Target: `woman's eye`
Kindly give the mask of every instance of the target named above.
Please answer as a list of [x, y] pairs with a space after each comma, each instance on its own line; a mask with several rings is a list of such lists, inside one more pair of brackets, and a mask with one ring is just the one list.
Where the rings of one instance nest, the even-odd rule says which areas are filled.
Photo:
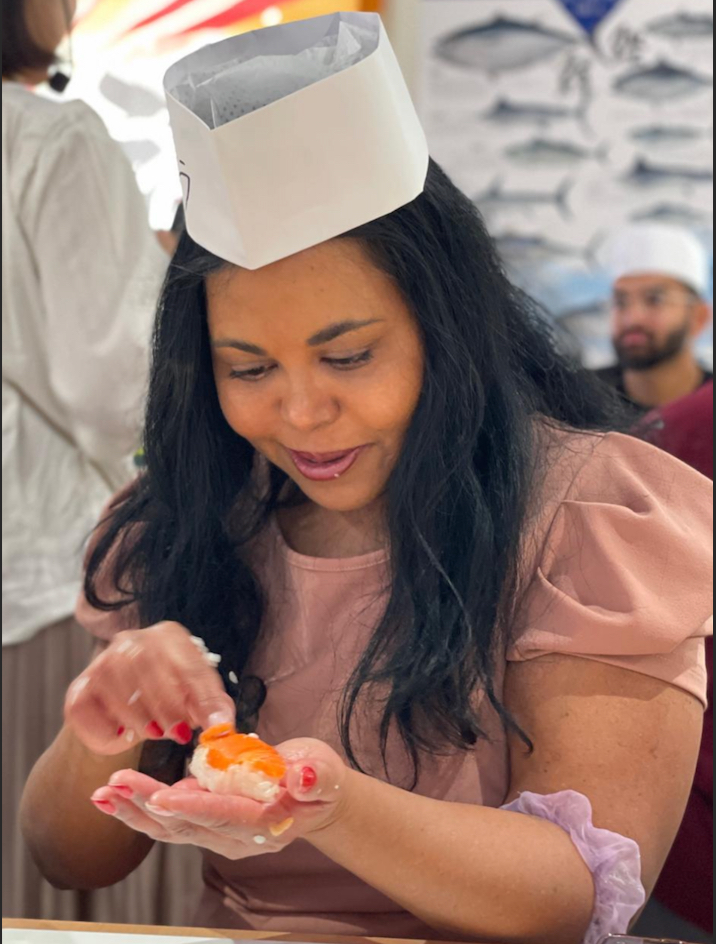
[[262, 380], [270, 373], [273, 368], [266, 366], [243, 369], [232, 369], [230, 373], [230, 379], [236, 379], [248, 382], [254, 382]]
[[[369, 350], [346, 358], [336, 358], [324, 357], [324, 362], [334, 369], [341, 371], [348, 371], [358, 369], [373, 360], [373, 352]], [[275, 370], [275, 365], [266, 365], [249, 368], [235, 368], [230, 371], [229, 379], [247, 382], [257, 382], [264, 379]]]
[[325, 362], [334, 369], [346, 371], [356, 369], [370, 362], [373, 358], [373, 352], [368, 350], [347, 358], [324, 358]]

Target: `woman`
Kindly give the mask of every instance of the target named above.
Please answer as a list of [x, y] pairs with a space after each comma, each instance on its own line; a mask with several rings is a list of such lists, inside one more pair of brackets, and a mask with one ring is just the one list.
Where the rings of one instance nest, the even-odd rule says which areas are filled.
[[141, 436], [141, 405], [147, 378], [151, 317], [168, 260], [148, 225], [146, 210], [129, 164], [96, 115], [81, 102], [58, 103], [33, 93], [55, 67], [55, 49], [67, 31], [75, 5], [61, 0], [3, 0], [2, 72], [3, 228], [3, 791], [3, 914], [19, 916], [79, 917], [76, 901], [60, 902], [40, 880], [23, 847], [16, 820], [20, 793], [32, 765], [55, 736], [66, 687], [86, 663], [89, 650], [86, 637], [71, 618], [81, 583], [81, 547], [107, 498], [132, 476], [131, 455]]
[[[699, 744], [705, 692], [702, 636], [709, 632], [709, 486], [701, 476], [646, 444], [610, 433], [612, 404], [590, 378], [563, 360], [528, 302], [507, 283], [476, 210], [433, 163], [423, 195], [405, 208], [340, 238], [253, 272], [224, 264], [184, 236], [169, 273], [158, 317], [146, 434], [147, 471], [112, 507], [91, 551], [79, 619], [107, 647], [69, 692], [66, 727], [29, 780], [24, 807], [25, 834], [46, 874], [67, 885], [91, 888], [116, 882], [135, 868], [155, 842], [199, 845], [205, 852], [205, 891], [196, 922], [209, 926], [561, 944], [596, 940], [618, 911], [627, 923], [645, 900], [638, 872], [648, 893], [655, 882], [686, 805]], [[274, 807], [205, 794], [193, 782], [162, 788], [182, 777], [191, 729], [235, 717], [279, 745], [290, 763], [285, 793]], [[596, 862], [622, 862], [627, 891], [614, 889]], [[218, 672], [206, 664], [190, 632], [223, 658]], [[581, 793], [591, 801], [598, 832], [591, 830]], [[521, 813], [496, 809], [521, 797]]]

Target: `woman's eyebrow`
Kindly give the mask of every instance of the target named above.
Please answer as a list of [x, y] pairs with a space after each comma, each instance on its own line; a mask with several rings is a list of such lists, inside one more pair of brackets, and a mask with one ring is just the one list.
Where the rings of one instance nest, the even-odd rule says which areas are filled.
[[[328, 343], [344, 335], [377, 323], [381, 323], [383, 319], [359, 320], [349, 320], [330, 325], [316, 333], [307, 340], [308, 346], [315, 347]], [[221, 338], [211, 341], [212, 348], [231, 348], [258, 357], [268, 357], [267, 352], [262, 348], [249, 342], [236, 339]]]
[[363, 321], [353, 320], [348, 320], [331, 325], [321, 330], [308, 339], [307, 344], [312, 347], [319, 346], [330, 342], [344, 335], [374, 324], [382, 322], [383, 319], [372, 319]]
[[212, 348], [230, 348], [244, 352], [248, 354], [260, 357], [267, 357], [268, 355], [266, 351], [260, 347], [245, 341], [233, 339], [220, 339], [212, 340], [211, 344]]

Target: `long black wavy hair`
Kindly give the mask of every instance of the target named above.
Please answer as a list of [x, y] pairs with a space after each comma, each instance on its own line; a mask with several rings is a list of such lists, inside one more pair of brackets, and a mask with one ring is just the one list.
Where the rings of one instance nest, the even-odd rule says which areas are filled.
[[[494, 692], [495, 671], [519, 597], [519, 558], [545, 461], [535, 434], [535, 418], [582, 430], [607, 430], [621, 425], [618, 402], [601, 384], [560, 352], [547, 322], [532, 302], [509, 283], [477, 210], [433, 162], [423, 195], [406, 207], [348, 234], [397, 285], [422, 331], [426, 364], [423, 390], [400, 456], [387, 487], [386, 508], [392, 582], [384, 615], [354, 670], [342, 701], [339, 723], [344, 748], [352, 765], [361, 767], [350, 737], [361, 693], [374, 693], [383, 713], [378, 731], [384, 757], [389, 730], [396, 727], [418, 771], [421, 751], [446, 752], [468, 748], [485, 734], [475, 695], [480, 690], [508, 725], [513, 723]], [[207, 324], [205, 277], [227, 265], [184, 235], [170, 268], [158, 311], [145, 435], [146, 471], [104, 524], [87, 569], [86, 593], [93, 606], [109, 610], [136, 603], [144, 626], [166, 619], [180, 621], [223, 657], [222, 670], [228, 689], [230, 672], [242, 676], [262, 630], [263, 597], [245, 550], [287, 496], [288, 478], [275, 467], [261, 491], [256, 485], [254, 449], [230, 428], [221, 411], [214, 382]], [[113, 602], [100, 598], [98, 579], [112, 551], [114, 583], [121, 596]]]

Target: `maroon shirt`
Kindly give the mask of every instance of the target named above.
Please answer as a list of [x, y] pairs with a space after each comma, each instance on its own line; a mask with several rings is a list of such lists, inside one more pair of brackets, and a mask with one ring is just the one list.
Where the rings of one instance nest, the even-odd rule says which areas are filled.
[[[709, 677], [710, 706], [706, 714], [705, 727], [694, 786], [682, 827], [656, 890], [656, 898], [673, 911], [709, 933], [713, 932], [713, 638], [707, 640], [707, 666]], [[714, 474], [713, 441], [713, 401], [714, 389], [712, 381], [695, 393], [663, 408], [654, 417], [664, 425], [656, 435], [656, 444], [712, 479]]]

